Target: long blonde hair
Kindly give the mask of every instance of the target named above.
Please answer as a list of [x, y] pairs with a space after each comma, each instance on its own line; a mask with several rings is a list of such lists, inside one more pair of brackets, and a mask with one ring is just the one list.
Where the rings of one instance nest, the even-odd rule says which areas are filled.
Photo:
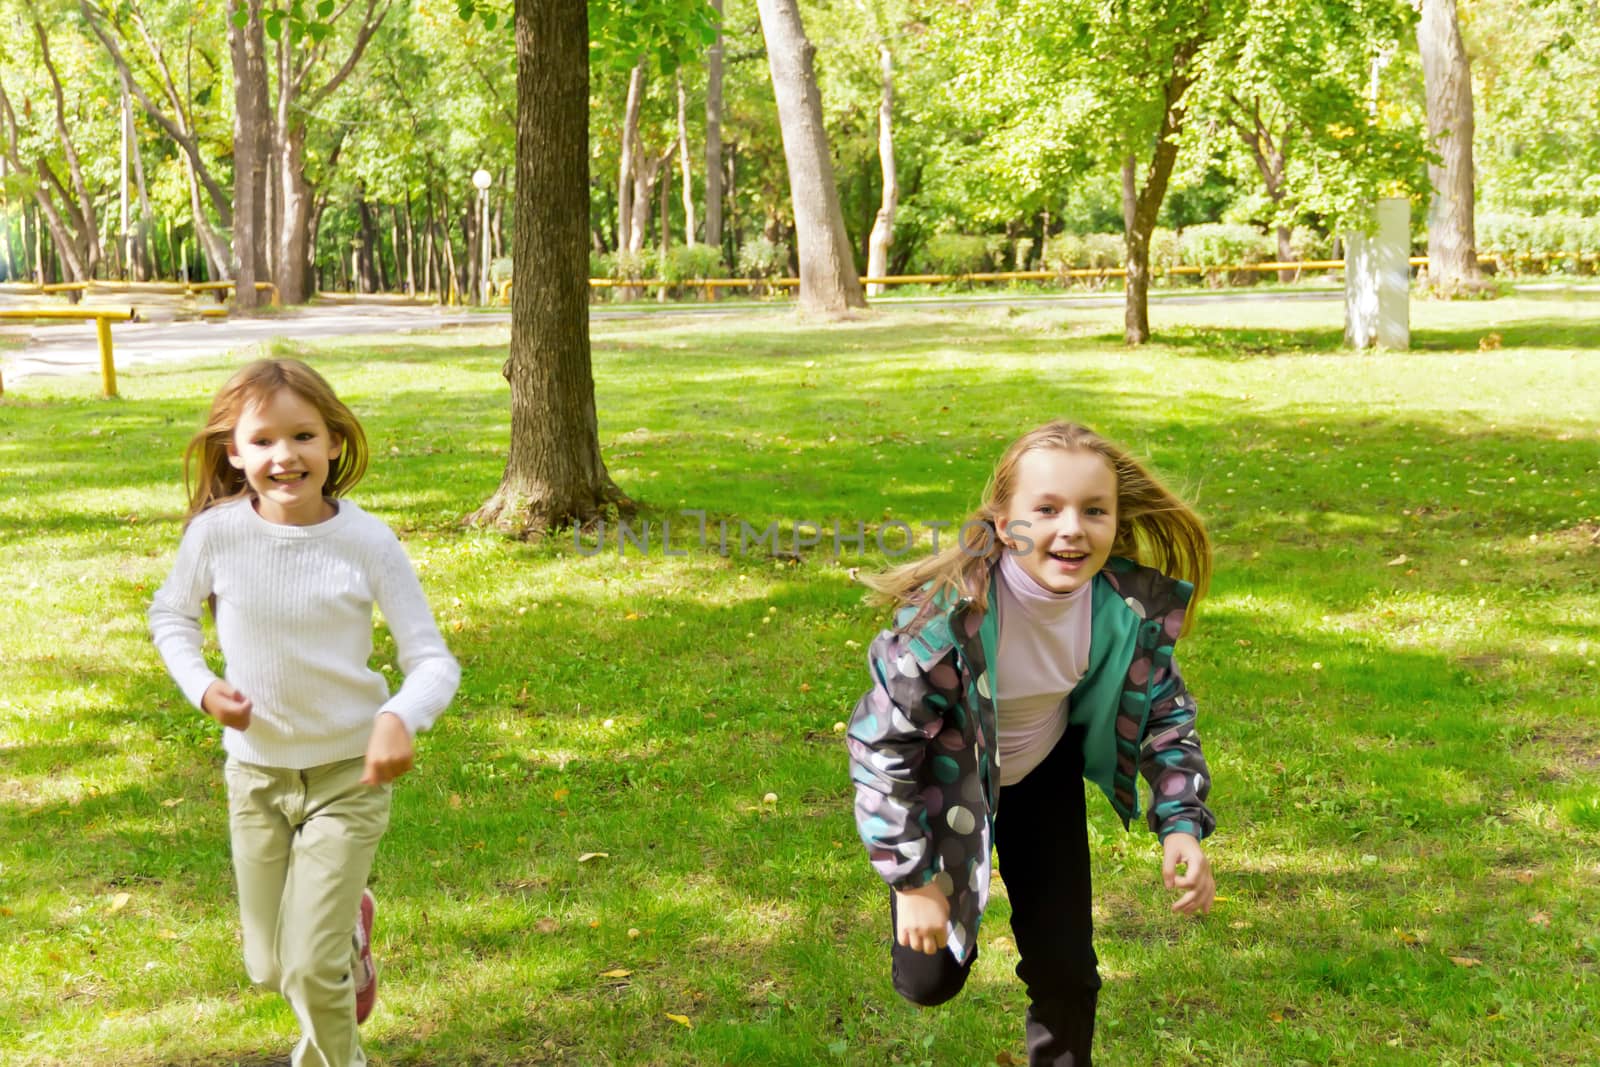
[[204, 427], [190, 439], [183, 457], [185, 487], [188, 503], [185, 524], [210, 507], [251, 493], [244, 473], [231, 465], [227, 450], [241, 416], [248, 407], [262, 403], [280, 389], [287, 388], [316, 409], [332, 434], [342, 443], [339, 454], [332, 463], [322, 494], [337, 497], [352, 488], [367, 471], [368, 447], [363, 429], [353, 412], [339, 400], [324, 378], [303, 362], [290, 359], [263, 359], [245, 365], [215, 395]]
[[1005, 547], [997, 531], [1016, 488], [1021, 458], [1031, 451], [1046, 449], [1092, 452], [1102, 456], [1117, 478], [1116, 531], [1111, 552], [1194, 584], [1195, 591], [1184, 629], [1194, 617], [1193, 605], [1207, 593], [1212, 567], [1212, 546], [1201, 518], [1125, 450], [1082, 425], [1056, 420], [1023, 435], [1010, 445], [996, 466], [979, 506], [962, 526], [956, 544], [926, 558], [862, 578], [879, 604], [916, 606], [910, 628], [951, 598], [972, 597], [977, 612], [986, 611], [990, 576]]

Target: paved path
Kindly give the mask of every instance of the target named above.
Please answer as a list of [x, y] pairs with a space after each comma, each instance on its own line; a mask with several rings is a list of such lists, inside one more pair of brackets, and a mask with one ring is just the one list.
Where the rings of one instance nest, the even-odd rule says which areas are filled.
[[[310, 307], [259, 319], [244, 317], [204, 321], [123, 323], [112, 325], [114, 356], [118, 368], [214, 357], [276, 339], [311, 339], [404, 333], [470, 326], [508, 325], [510, 312], [466, 312], [435, 307], [399, 305], [334, 305]], [[30, 342], [22, 350], [0, 350], [0, 372], [7, 388], [38, 375], [99, 374], [99, 355], [93, 323], [37, 325], [26, 330]], [[1120, 307], [1124, 301], [1120, 293], [1092, 296], [1072, 295], [936, 297], [891, 298], [877, 302], [879, 307], [1042, 307], [1047, 306]], [[795, 306], [790, 301], [768, 303], [688, 304], [611, 309], [600, 305], [591, 310], [592, 320], [637, 319], [664, 315], [721, 316], [787, 312]], [[1287, 292], [1152, 295], [1151, 302], [1192, 304], [1340, 300], [1338, 290]]]
[[[510, 314], [470, 313], [427, 307], [395, 306], [328, 306], [257, 319], [242, 317], [201, 321], [121, 323], [112, 325], [114, 358], [118, 368], [217, 356], [280, 338], [309, 339], [411, 332], [469, 325], [508, 324]], [[99, 374], [99, 354], [93, 322], [33, 326], [28, 332], [30, 341], [25, 349], [0, 351], [0, 369], [7, 387], [36, 375]]]

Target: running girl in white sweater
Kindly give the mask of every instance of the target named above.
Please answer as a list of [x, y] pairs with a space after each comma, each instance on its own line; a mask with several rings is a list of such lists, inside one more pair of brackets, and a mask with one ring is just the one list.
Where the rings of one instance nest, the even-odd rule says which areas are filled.
[[[184, 696], [222, 724], [232, 852], [240, 903], [246, 969], [253, 981], [283, 993], [303, 1027], [292, 1061], [295, 1067], [350, 1067], [366, 1063], [356, 1028], [372, 1009], [377, 985], [369, 948], [375, 902], [365, 883], [389, 817], [391, 781], [413, 766], [413, 734], [430, 726], [455, 693], [460, 669], [443, 641], [408, 556], [387, 526], [342, 497], [366, 472], [367, 446], [361, 425], [319, 374], [298, 360], [260, 360], [244, 367], [216, 394], [205, 427], [189, 442], [184, 461], [189, 513], [172, 573], [153, 599], [148, 619], [155, 644]], [[404, 683], [392, 696], [383, 676], [371, 668], [374, 603], [380, 607], [395, 641]], [[200, 615], [210, 603], [226, 671], [218, 678], [203, 656]]]

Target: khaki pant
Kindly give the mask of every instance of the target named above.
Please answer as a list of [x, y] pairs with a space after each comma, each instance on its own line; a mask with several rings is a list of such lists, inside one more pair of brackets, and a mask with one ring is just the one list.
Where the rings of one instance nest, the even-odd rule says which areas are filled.
[[298, 771], [241, 763], [230, 757], [226, 764], [232, 852], [240, 903], [246, 971], [254, 982], [281, 993], [289, 1001], [301, 1025], [302, 1037], [292, 1056], [293, 1067], [359, 1067], [366, 1062], [355, 1023], [354, 977], [356, 956], [353, 935], [360, 899], [380, 840], [388, 825], [391, 788], [360, 785], [365, 760], [357, 758]]

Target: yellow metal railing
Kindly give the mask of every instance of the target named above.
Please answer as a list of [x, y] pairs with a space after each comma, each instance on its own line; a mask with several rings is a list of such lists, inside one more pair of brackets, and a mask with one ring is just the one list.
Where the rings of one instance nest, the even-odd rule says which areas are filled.
[[[205, 292], [237, 290], [238, 283], [233, 281], [187, 282], [138, 282], [94, 279], [87, 281], [35, 284], [11, 283], [0, 287], [4, 291], [45, 294], [77, 292], [85, 295], [108, 294], [137, 294], [193, 296]], [[258, 282], [253, 286], [257, 291], [270, 293], [271, 306], [280, 306], [280, 293], [272, 282]]]
[[[103, 385], [103, 394], [107, 397], [118, 396], [110, 327], [111, 321], [132, 321], [135, 316], [133, 307], [117, 308], [0, 308], [0, 319], [47, 320], [95, 320]], [[3, 382], [0, 382], [0, 394], [3, 394]]]

